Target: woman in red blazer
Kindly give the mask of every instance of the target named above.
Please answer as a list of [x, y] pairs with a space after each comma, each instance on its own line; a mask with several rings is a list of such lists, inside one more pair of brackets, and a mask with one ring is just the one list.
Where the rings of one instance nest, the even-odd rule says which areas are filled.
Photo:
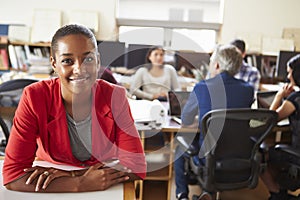
[[[97, 79], [97, 73], [100, 67], [100, 58], [95, 37], [89, 29], [80, 25], [66, 25], [58, 30], [52, 38], [51, 49], [51, 64], [58, 78], [42, 81], [25, 88], [15, 115], [14, 121], [6, 151], [3, 169], [4, 184], [9, 190], [26, 191], [53, 192], [72, 192], [104, 190], [115, 184], [132, 179], [143, 179], [146, 174], [146, 165], [145, 158], [139, 135], [135, 127], [126, 96], [126, 92], [123, 87]], [[82, 170], [68, 171], [53, 168], [37, 167], [32, 167], [35, 157], [56, 164], [65, 164], [82, 167]], [[103, 164], [112, 159], [119, 161], [118, 167], [109, 167]]]

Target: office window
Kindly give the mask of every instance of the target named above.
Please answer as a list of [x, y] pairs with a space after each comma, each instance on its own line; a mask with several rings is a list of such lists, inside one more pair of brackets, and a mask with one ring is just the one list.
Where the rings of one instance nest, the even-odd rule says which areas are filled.
[[190, 50], [200, 52], [211, 52], [217, 42], [216, 39], [217, 35], [215, 30], [204, 30], [182, 29], [169, 29], [165, 30], [162, 28], [145, 27], [127, 26], [121, 26], [119, 29], [119, 41], [124, 42], [128, 45], [129, 44], [141, 44], [160, 45], [168, 48], [174, 50]]
[[128, 46], [128, 44], [142, 44], [159, 45], [163, 45], [164, 36], [164, 32], [163, 28], [155, 27], [145, 27], [127, 26], [120, 26], [119, 29], [119, 41], [121, 42], [125, 42], [126, 46]]
[[173, 31], [171, 43], [171, 48], [175, 50], [192, 50], [200, 52], [211, 52], [215, 46], [217, 42], [216, 40], [217, 34], [216, 36], [216, 31], [212, 30], [199, 30], [179, 29], [173, 29]]

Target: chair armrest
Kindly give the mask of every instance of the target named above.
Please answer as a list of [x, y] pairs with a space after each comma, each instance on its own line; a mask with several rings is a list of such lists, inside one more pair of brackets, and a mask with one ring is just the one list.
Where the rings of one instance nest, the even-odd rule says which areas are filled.
[[275, 145], [275, 150], [278, 150], [289, 154], [297, 157], [300, 157], [300, 149], [296, 149], [293, 147], [289, 145], [285, 144], [279, 144]]
[[199, 152], [199, 148], [195, 145], [193, 143], [189, 142], [190, 141], [183, 136], [179, 136], [175, 138], [178, 140], [176, 141], [178, 141], [181, 148], [190, 156], [194, 156], [198, 154]]

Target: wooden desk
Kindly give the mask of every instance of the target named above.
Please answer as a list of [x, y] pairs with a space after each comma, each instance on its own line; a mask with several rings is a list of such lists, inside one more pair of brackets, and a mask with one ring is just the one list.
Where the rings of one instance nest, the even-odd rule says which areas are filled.
[[[103, 191], [75, 193], [58, 193], [60, 194], [54, 193], [35, 193], [21, 192], [17, 192], [6, 190], [4, 186], [2, 186], [2, 179], [1, 177], [0, 184], [1, 182], [0, 188], [0, 199], [9, 199], [9, 195], [11, 198], [12, 196], [16, 197], [17, 196], [21, 199], [27, 200], [41, 199], [45, 200], [56, 199], [60, 199], [64, 200], [71, 199], [69, 200], [94, 199], [102, 199], [101, 197], [105, 197], [105, 195], [107, 200], [107, 195], [109, 198], [111, 193], [112, 194], [118, 191], [119, 186], [113, 187], [110, 189]], [[123, 184], [123, 199], [126, 200], [131, 200], [135, 199], [135, 191], [134, 182], [127, 182]], [[0, 161], [3, 162], [4, 157], [0, 155]], [[0, 169], [2, 175], [2, 165]]]
[[0, 116], [9, 117], [9, 118], [13, 118], [14, 114], [16, 110], [16, 107], [4, 107], [0, 106]]
[[[181, 128], [181, 125], [172, 120], [170, 116], [165, 116], [164, 123], [160, 126], [156, 126], [150, 125], [150, 128], [145, 127], [145, 129], [139, 129], [140, 134], [143, 147], [146, 155], [147, 167], [147, 175], [144, 181], [138, 181], [139, 194], [140, 199], [145, 200], [151, 199], [162, 200], [167, 200], [171, 199], [171, 193], [173, 170], [174, 155], [175, 145], [175, 135], [180, 132], [189, 133], [197, 131], [197, 130], [189, 128]], [[164, 142], [163, 144], [161, 134], [163, 136]], [[137, 127], [143, 127], [138, 125], [137, 125]], [[156, 137], [158, 139], [152, 139]]]

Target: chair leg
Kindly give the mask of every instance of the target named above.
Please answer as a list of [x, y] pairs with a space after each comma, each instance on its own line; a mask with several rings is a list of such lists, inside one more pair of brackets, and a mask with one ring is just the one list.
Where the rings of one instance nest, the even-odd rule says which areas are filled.
[[217, 192], [216, 195], [216, 200], [221, 200], [220, 196], [220, 192]]

